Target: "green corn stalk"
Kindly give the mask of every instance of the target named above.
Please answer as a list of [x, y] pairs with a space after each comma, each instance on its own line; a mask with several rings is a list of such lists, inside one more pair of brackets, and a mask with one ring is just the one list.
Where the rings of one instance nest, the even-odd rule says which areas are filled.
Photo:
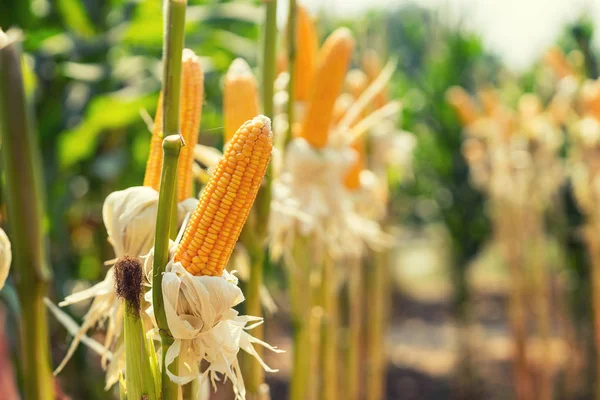
[[2, 136], [2, 162], [6, 177], [5, 193], [13, 255], [13, 266], [15, 273], [17, 289], [22, 306], [21, 321], [21, 343], [22, 375], [28, 379], [24, 387], [25, 399], [38, 400], [50, 400], [54, 398], [53, 383], [50, 366], [49, 337], [45, 306], [43, 301], [52, 276], [47, 260], [44, 196], [39, 150], [33, 113], [26, 98], [21, 67], [20, 32], [13, 30], [5, 36], [0, 30], [0, 132]]

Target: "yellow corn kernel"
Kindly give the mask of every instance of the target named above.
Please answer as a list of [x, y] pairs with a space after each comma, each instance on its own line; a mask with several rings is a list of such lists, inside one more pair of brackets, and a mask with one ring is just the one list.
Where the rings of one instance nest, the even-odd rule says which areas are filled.
[[204, 93], [204, 89], [203, 72], [200, 63], [200, 59], [192, 50], [184, 49], [182, 63], [182, 80], [180, 118], [180, 130], [186, 144], [181, 150], [179, 158], [178, 171], [177, 197], [179, 201], [195, 196], [193, 194], [193, 175], [192, 168], [194, 157], [194, 149], [198, 141]]
[[307, 10], [298, 4], [297, 9], [296, 32], [296, 48], [294, 64], [294, 74], [293, 78], [294, 90], [294, 101], [308, 101], [311, 93], [315, 71], [317, 65], [318, 43], [318, 38], [315, 24]]
[[228, 142], [234, 135], [239, 127], [246, 121], [253, 118], [259, 114], [259, 99], [257, 82], [248, 64], [243, 59], [239, 58], [233, 61], [229, 68], [225, 77], [223, 94], [224, 100], [223, 115], [224, 113], [224, 128], [225, 142]]
[[187, 271], [195, 275], [203, 275], [220, 276], [228, 261], [252, 206], [266, 171], [271, 154], [273, 143], [270, 121], [267, 117], [260, 115], [253, 119], [245, 122], [237, 131], [203, 191], [198, 205], [189, 222], [175, 253], [174, 260], [181, 263]]
[[355, 42], [351, 32], [346, 28], [337, 28], [325, 41], [319, 53], [319, 61], [309, 102], [308, 107], [301, 131], [301, 136], [316, 148], [322, 148], [327, 145], [329, 129], [333, 116], [333, 109], [337, 98], [341, 92], [354, 47]]
[[346, 77], [346, 83], [345, 81], [346, 91], [349, 93], [356, 99], [362, 94], [367, 87], [369, 83], [369, 79], [365, 72], [359, 69], [351, 69], [348, 73]]
[[[193, 179], [192, 168], [194, 147], [198, 140], [198, 134], [200, 125], [204, 91], [203, 74], [199, 59], [192, 50], [184, 49], [182, 56], [182, 75], [180, 103], [180, 131], [186, 144], [181, 150], [178, 166], [177, 183], [177, 197], [179, 201], [192, 197], [193, 185]], [[159, 190], [162, 163], [162, 143], [163, 137], [162, 126], [163, 122], [162, 103], [162, 93], [161, 93], [155, 118], [150, 148], [150, 154], [148, 159], [144, 181], [144, 185]]]
[[[376, 51], [372, 49], [367, 49], [362, 58], [362, 67], [366, 74], [370, 83], [376, 80], [381, 72], [382, 68], [382, 63], [380, 58]], [[388, 93], [386, 88], [379, 93], [376, 97], [374, 101], [374, 108], [378, 109], [384, 106], [388, 101]]]
[[454, 107], [463, 125], [469, 125], [479, 119], [480, 113], [472, 98], [469, 95], [463, 88], [456, 86], [449, 88], [446, 94], [446, 99], [448, 103]]
[[360, 175], [361, 171], [365, 168], [365, 156], [366, 158], [365, 149], [365, 144], [363, 138], [359, 138], [353, 143], [351, 147], [355, 150], [358, 156], [356, 160], [350, 168], [345, 176], [344, 183], [347, 188], [351, 190], [356, 190], [360, 188]]
[[145, 186], [151, 187], [158, 191], [159, 187], [162, 165], [163, 150], [162, 148], [163, 134], [162, 135], [163, 122], [162, 91], [159, 96], [152, 132], [152, 135], [150, 145], [150, 151], [147, 162], [143, 184]]

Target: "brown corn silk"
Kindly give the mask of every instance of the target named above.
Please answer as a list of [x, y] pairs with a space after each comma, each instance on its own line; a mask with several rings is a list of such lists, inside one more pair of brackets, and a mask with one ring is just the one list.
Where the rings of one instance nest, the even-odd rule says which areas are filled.
[[234, 135], [239, 127], [246, 121], [253, 118], [259, 114], [259, 102], [258, 87], [256, 79], [247, 63], [243, 59], [239, 58], [233, 61], [229, 68], [225, 77], [224, 86], [224, 105], [223, 109], [224, 119], [224, 136], [225, 142], [228, 142]]
[[[193, 196], [193, 179], [192, 168], [194, 147], [198, 140], [204, 92], [203, 79], [203, 73], [199, 59], [192, 50], [184, 49], [182, 59], [182, 73], [180, 115], [180, 132], [186, 144], [181, 150], [178, 166], [177, 181], [177, 198], [179, 202]], [[162, 128], [163, 122], [162, 97], [161, 91], [155, 117], [151, 140], [149, 157], [147, 162], [144, 185], [151, 187], [158, 191], [160, 183], [163, 154], [162, 146], [163, 136]]]
[[327, 145], [330, 126], [332, 122], [334, 105], [343, 87], [346, 74], [354, 48], [355, 41], [349, 29], [345, 28], [337, 28], [325, 41], [319, 53], [319, 61], [315, 76], [305, 119], [302, 124], [301, 135], [311, 146], [318, 149], [323, 148]]
[[174, 257], [174, 261], [179, 262], [193, 275], [203, 275], [220, 276], [228, 261], [255, 199], [265, 173], [271, 154], [273, 138], [269, 118], [260, 115], [242, 125], [235, 134], [202, 193], [198, 206], [191, 217]]

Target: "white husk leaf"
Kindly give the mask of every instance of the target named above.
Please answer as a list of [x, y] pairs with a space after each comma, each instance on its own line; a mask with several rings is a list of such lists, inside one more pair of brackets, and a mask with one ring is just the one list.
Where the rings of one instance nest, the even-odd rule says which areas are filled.
[[274, 182], [270, 227], [272, 242], [271, 250], [273, 257], [278, 258], [282, 256], [286, 248], [291, 248], [295, 235], [314, 236], [316, 244], [321, 246], [315, 250], [320, 254], [325, 250], [332, 257], [336, 259], [346, 255], [359, 256], [365, 248], [365, 244], [377, 247], [385, 244], [386, 241], [377, 223], [364, 218], [356, 212], [352, 197], [343, 184], [344, 176], [356, 157], [355, 151], [348, 147], [335, 148], [329, 147], [316, 151], [303, 138], [296, 138], [288, 145], [283, 173]]
[[11, 244], [9, 239], [4, 230], [0, 228], [0, 291], [5, 284], [7, 278], [10, 270], [12, 258]]
[[[262, 318], [249, 316], [241, 316], [232, 308], [243, 301], [244, 297], [237, 285], [237, 278], [225, 270], [221, 277], [205, 276], [195, 276], [186, 271], [179, 262], [170, 261], [163, 276], [162, 288], [168, 326], [174, 342], [167, 351], [166, 358], [167, 372], [172, 381], [180, 385], [190, 382], [201, 374], [200, 363], [204, 360], [209, 364], [204, 373], [214, 383], [220, 373], [231, 380], [235, 391], [236, 399], [245, 399], [245, 389], [237, 357], [240, 349], [252, 354], [261, 364], [266, 371], [275, 372], [266, 365], [258, 355], [253, 347], [254, 342], [276, 352], [281, 351], [255, 338], [246, 332], [262, 323]], [[177, 359], [179, 363], [179, 371], [176, 376], [168, 368]], [[145, 259], [146, 264], [154, 262], [152, 251]], [[156, 337], [158, 330], [157, 326], [148, 334]], [[154, 321], [153, 311], [150, 307], [147, 312]], [[147, 299], [151, 298], [153, 292], [149, 291], [146, 295]]]
[[[58, 306], [62, 307], [93, 298], [90, 308], [83, 318], [83, 322], [76, 332], [65, 325], [74, 338], [65, 357], [54, 373], [58, 374], [73, 355], [80, 341], [87, 342], [86, 331], [97, 326], [106, 327], [106, 334], [104, 344], [105, 351], [102, 356], [102, 365], [106, 370], [106, 390], [118, 382], [119, 374], [124, 368], [124, 351], [121, 338], [123, 328], [122, 323], [123, 307], [116, 294], [113, 267], [107, 271], [104, 280], [89, 288], [66, 297]], [[108, 235], [108, 240], [115, 250], [115, 260], [127, 255], [138, 257], [146, 254], [153, 246], [158, 203], [158, 192], [152, 188], [140, 186], [114, 192], [107, 197], [103, 206], [103, 219]], [[187, 199], [178, 204], [178, 221], [182, 221], [188, 213], [196, 207], [198, 199]], [[149, 320], [144, 322], [150, 324]]]

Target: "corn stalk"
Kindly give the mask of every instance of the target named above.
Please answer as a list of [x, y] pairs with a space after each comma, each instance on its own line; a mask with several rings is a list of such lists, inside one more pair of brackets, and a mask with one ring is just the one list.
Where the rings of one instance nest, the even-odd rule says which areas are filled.
[[2, 33], [0, 30], [0, 131], [2, 135], [2, 156], [3, 166], [6, 176], [6, 198], [16, 284], [22, 308], [21, 319], [21, 343], [22, 375], [27, 379], [24, 389], [25, 399], [48, 400], [55, 398], [50, 367], [50, 358], [46, 312], [43, 300], [47, 292], [52, 274], [47, 262], [46, 233], [44, 226], [44, 193], [40, 163], [41, 158], [35, 129], [34, 116], [26, 97], [21, 68], [20, 33], [10, 30], [3, 43]]

